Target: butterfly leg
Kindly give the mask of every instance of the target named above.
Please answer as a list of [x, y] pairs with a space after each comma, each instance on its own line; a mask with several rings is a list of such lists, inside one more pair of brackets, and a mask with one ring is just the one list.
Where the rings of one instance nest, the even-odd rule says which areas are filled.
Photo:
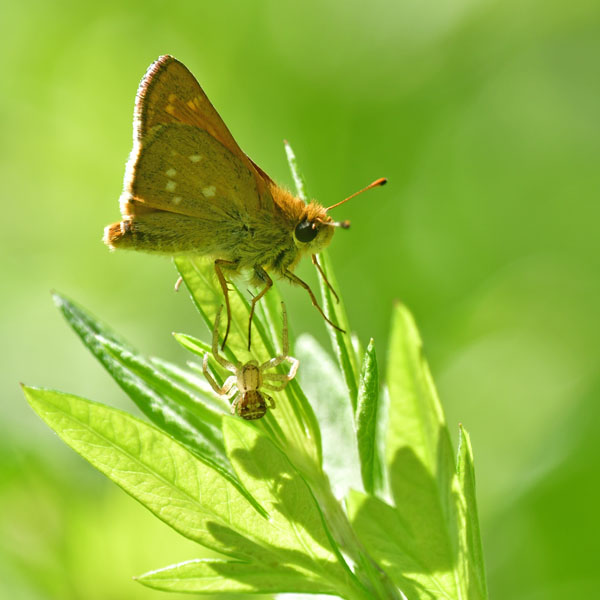
[[252, 298], [251, 307], [249, 318], [248, 333], [248, 350], [250, 350], [251, 344], [251, 327], [256, 304], [268, 291], [273, 285], [273, 281], [266, 271], [260, 267], [255, 268], [255, 272], [258, 278], [265, 282], [265, 286], [257, 295]]
[[214, 263], [214, 267], [222, 290], [225, 298], [226, 309], [227, 313], [227, 322], [226, 329], [221, 348], [222, 351], [225, 347], [226, 342], [230, 330], [231, 318], [231, 311], [229, 297], [229, 292], [226, 279], [221, 268], [222, 265], [229, 266], [236, 265], [236, 261], [230, 261], [222, 259], [217, 259]]
[[331, 283], [330, 283], [318, 261], [316, 253], [311, 256], [311, 258], [313, 263], [316, 267], [319, 273], [330, 290], [334, 296], [337, 302], [339, 303], [339, 298]]
[[312, 303], [317, 309], [323, 318], [333, 327], [340, 332], [345, 333], [345, 330], [344, 330], [334, 323], [327, 317], [318, 303], [309, 285], [289, 270], [284, 272], [284, 276], [291, 282], [301, 286], [307, 291], [311, 299]]

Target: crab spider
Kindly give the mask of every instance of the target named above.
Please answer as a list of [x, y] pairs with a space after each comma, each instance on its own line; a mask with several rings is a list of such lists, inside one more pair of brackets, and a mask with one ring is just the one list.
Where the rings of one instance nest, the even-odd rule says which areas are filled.
[[[231, 413], [248, 420], [253, 420], [261, 418], [266, 414], [268, 408], [272, 409], [276, 407], [273, 398], [261, 391], [261, 387], [275, 391], [280, 391], [284, 389], [289, 381], [295, 377], [299, 363], [298, 359], [288, 355], [288, 339], [287, 316], [285, 306], [282, 301], [283, 328], [282, 333], [282, 354], [259, 365], [256, 360], [251, 360], [245, 363], [232, 363], [219, 354], [218, 343], [218, 327], [223, 306], [221, 305], [216, 315], [212, 338], [212, 353], [217, 362], [226, 369], [235, 374], [227, 378], [221, 388], [208, 370], [208, 354], [204, 354], [203, 365], [203, 372], [208, 382], [216, 393], [229, 399], [237, 392], [240, 392], [231, 405]], [[287, 360], [292, 364], [287, 374], [264, 372], [275, 367]]]

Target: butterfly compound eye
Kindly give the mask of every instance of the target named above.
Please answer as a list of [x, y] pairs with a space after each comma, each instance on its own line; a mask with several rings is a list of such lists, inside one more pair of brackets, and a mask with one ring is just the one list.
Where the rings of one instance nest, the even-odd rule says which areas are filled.
[[296, 226], [295, 231], [295, 236], [298, 241], [306, 243], [314, 240], [317, 235], [318, 231], [315, 225], [307, 220], [304, 220]]

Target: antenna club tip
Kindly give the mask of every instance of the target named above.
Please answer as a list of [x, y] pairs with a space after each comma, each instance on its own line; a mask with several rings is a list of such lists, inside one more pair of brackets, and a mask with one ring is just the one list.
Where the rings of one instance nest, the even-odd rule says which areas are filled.
[[387, 178], [383, 177], [379, 179], [373, 184], [380, 186], [387, 184], [388, 180]]

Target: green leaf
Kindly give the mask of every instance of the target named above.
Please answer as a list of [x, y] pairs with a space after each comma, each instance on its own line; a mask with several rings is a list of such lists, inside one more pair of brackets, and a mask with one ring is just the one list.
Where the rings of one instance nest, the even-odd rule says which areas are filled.
[[[435, 547], [440, 535], [433, 529], [439, 524], [437, 517], [432, 518], [426, 511], [431, 507], [427, 506], [422, 507], [421, 517], [414, 523], [408, 520], [405, 514], [377, 498], [352, 490], [347, 501], [348, 511], [354, 530], [372, 558], [383, 568], [402, 591], [408, 600], [429, 600], [433, 598], [443, 600], [460, 600], [456, 587], [455, 574], [448, 562], [446, 552]], [[435, 540], [429, 546], [423, 538], [434, 532]], [[410, 472], [405, 477], [410, 478]], [[431, 518], [431, 525], [427, 524]]]
[[173, 382], [179, 385], [193, 395], [200, 395], [209, 408], [219, 413], [228, 412], [228, 404], [226, 400], [221, 397], [216, 395], [204, 377], [190, 371], [168, 361], [155, 357], [150, 358], [152, 363], [160, 372], [168, 377]]
[[211, 345], [190, 335], [182, 333], [174, 333], [173, 336], [185, 349], [203, 358], [205, 354], [212, 356], [212, 352]]
[[[232, 373], [227, 370], [220, 365], [213, 356], [211, 346], [201, 340], [189, 335], [180, 333], [173, 333], [175, 340], [187, 350], [201, 357], [208, 356], [208, 364], [217, 382], [220, 386]], [[204, 377], [203, 368], [199, 365], [199, 370], [202, 375], [210, 393], [216, 395]], [[227, 400], [222, 398], [224, 404]]]
[[155, 589], [174, 592], [217, 593], [283, 593], [292, 591], [296, 593], [326, 594], [332, 592], [331, 588], [286, 566], [252, 562], [227, 561], [218, 559], [196, 559], [149, 572], [136, 578], [140, 583]]
[[472, 448], [468, 432], [460, 424], [459, 429], [460, 434], [457, 467], [458, 481], [460, 531], [460, 550], [461, 576], [468, 593], [469, 600], [487, 600], [488, 596], [482, 546], [481, 542], [475, 488], [475, 477]]
[[[245, 554], [244, 535], [252, 539], [254, 531], [263, 531], [268, 522], [256, 501], [252, 504], [229, 479], [160, 430], [122, 411], [71, 395], [48, 390], [25, 388], [26, 397], [34, 410], [64, 441], [94, 466], [150, 510], [160, 519], [187, 538], [227, 555], [248, 560], [254, 556]], [[223, 536], [222, 532], [236, 531], [235, 536]]]
[[368, 493], [373, 494], [375, 490], [381, 490], [383, 478], [382, 473], [382, 467], [379, 455], [378, 433], [379, 413], [379, 384], [377, 363], [373, 339], [371, 339], [365, 353], [361, 375], [358, 396], [358, 402], [355, 420], [356, 424], [356, 431], [363, 486]]
[[[384, 503], [371, 499], [359, 503], [362, 510], [354, 506], [355, 524], [360, 537], [374, 557], [392, 565], [403, 564], [389, 557], [404, 553], [415, 562], [414, 573], [405, 565], [399, 570], [394, 567], [397, 585], [404, 585], [400, 578], [409, 575], [416, 586], [435, 593], [435, 597], [461, 598], [464, 591], [458, 572], [458, 519], [455, 486], [455, 470], [449, 435], [428, 366], [422, 354], [422, 343], [413, 319], [407, 309], [399, 303], [394, 310], [388, 362], [387, 382], [389, 391], [388, 421], [386, 441], [386, 459], [390, 488], [395, 507], [386, 509]], [[379, 537], [395, 523], [397, 532], [393, 540], [393, 550], [384, 555], [373, 531], [378, 531]], [[407, 532], [403, 535], [399, 532], [403, 529]]]
[[411, 314], [403, 305], [399, 304], [394, 309], [388, 361], [387, 381], [389, 392], [388, 422], [386, 442], [386, 461], [390, 475], [390, 484], [396, 506], [400, 507], [411, 501], [412, 494], [420, 495], [416, 486], [407, 486], [403, 473], [407, 470], [418, 470], [421, 481], [431, 479], [433, 487], [427, 486], [435, 495], [446, 527], [448, 553], [455, 556], [457, 550], [456, 505], [452, 488], [455, 471], [453, 452], [442, 408], [438, 398], [428, 366], [422, 354], [422, 342]]
[[221, 417], [191, 397], [181, 388], [158, 371], [145, 359], [104, 324], [90, 315], [80, 307], [63, 296], [56, 293], [53, 296], [56, 304], [68, 322], [86, 346], [102, 364], [119, 385], [147, 417], [158, 426], [186, 445], [199, 456], [207, 460], [213, 461], [223, 469], [231, 472], [231, 468], [225, 456], [221, 434], [219, 430]]
[[386, 461], [389, 467], [396, 459], [397, 453], [409, 447], [426, 470], [446, 486], [454, 471], [454, 460], [443, 411], [436, 392], [428, 366], [422, 354], [422, 342], [411, 314], [402, 304], [397, 304], [394, 309], [388, 358], [387, 382], [389, 391], [389, 399], [388, 432], [386, 442]]
[[284, 139], [284, 145], [288, 162], [294, 181], [298, 197], [306, 202], [307, 198], [306, 189], [306, 184], [303, 176], [299, 169], [295, 154], [292, 148], [288, 142]]
[[337, 292], [340, 297], [339, 302], [335, 299], [331, 290], [324, 281], [322, 277], [318, 278], [324, 305], [324, 311], [330, 320], [344, 330], [345, 334], [327, 324], [327, 327], [335, 353], [343, 375], [353, 411], [356, 411], [359, 381], [357, 356], [352, 341], [349, 323], [341, 295], [341, 291], [334, 274], [327, 252], [323, 251], [317, 256], [322, 269], [330, 284]]
[[468, 434], [461, 427], [461, 441], [458, 460], [458, 477], [454, 479], [454, 489], [458, 489], [459, 503], [458, 520], [460, 551], [458, 563], [454, 562], [452, 553], [448, 552], [447, 537], [443, 532], [447, 525], [437, 495], [435, 482], [415, 457], [402, 461], [402, 474], [406, 487], [413, 490], [413, 495], [405, 497], [405, 505], [393, 507], [379, 499], [357, 492], [351, 492], [348, 502], [348, 508], [355, 531], [370, 553], [387, 572], [410, 600], [428, 600], [433, 597], [451, 600], [488, 600], [475, 497], [472, 455]]
[[257, 501], [267, 510], [272, 531], [263, 536], [289, 563], [294, 562], [329, 584], [338, 593], [352, 597], [362, 594], [363, 590], [346, 564], [326, 525], [321, 511], [310, 488], [286, 456], [266, 437], [259, 434], [256, 429], [239, 419], [225, 418], [223, 424], [227, 452], [240, 480]]
[[131, 352], [122, 346], [99, 335], [98, 341], [121, 365], [147, 383], [163, 398], [168, 398], [178, 405], [184, 408], [192, 415], [196, 417], [195, 425], [203, 437], [216, 446], [223, 450], [222, 439], [220, 432], [222, 414], [210, 409], [193, 395], [163, 374], [149, 361], [142, 357]]
[[296, 355], [300, 360], [302, 367], [299, 371], [298, 376], [301, 386], [313, 404], [323, 437], [323, 468], [329, 477], [330, 483], [336, 497], [341, 498], [346, 496], [350, 488], [361, 488], [362, 484], [361, 480], [355, 429], [353, 417], [342, 376], [336, 363], [311, 335], [304, 334], [299, 337], [295, 347]]

